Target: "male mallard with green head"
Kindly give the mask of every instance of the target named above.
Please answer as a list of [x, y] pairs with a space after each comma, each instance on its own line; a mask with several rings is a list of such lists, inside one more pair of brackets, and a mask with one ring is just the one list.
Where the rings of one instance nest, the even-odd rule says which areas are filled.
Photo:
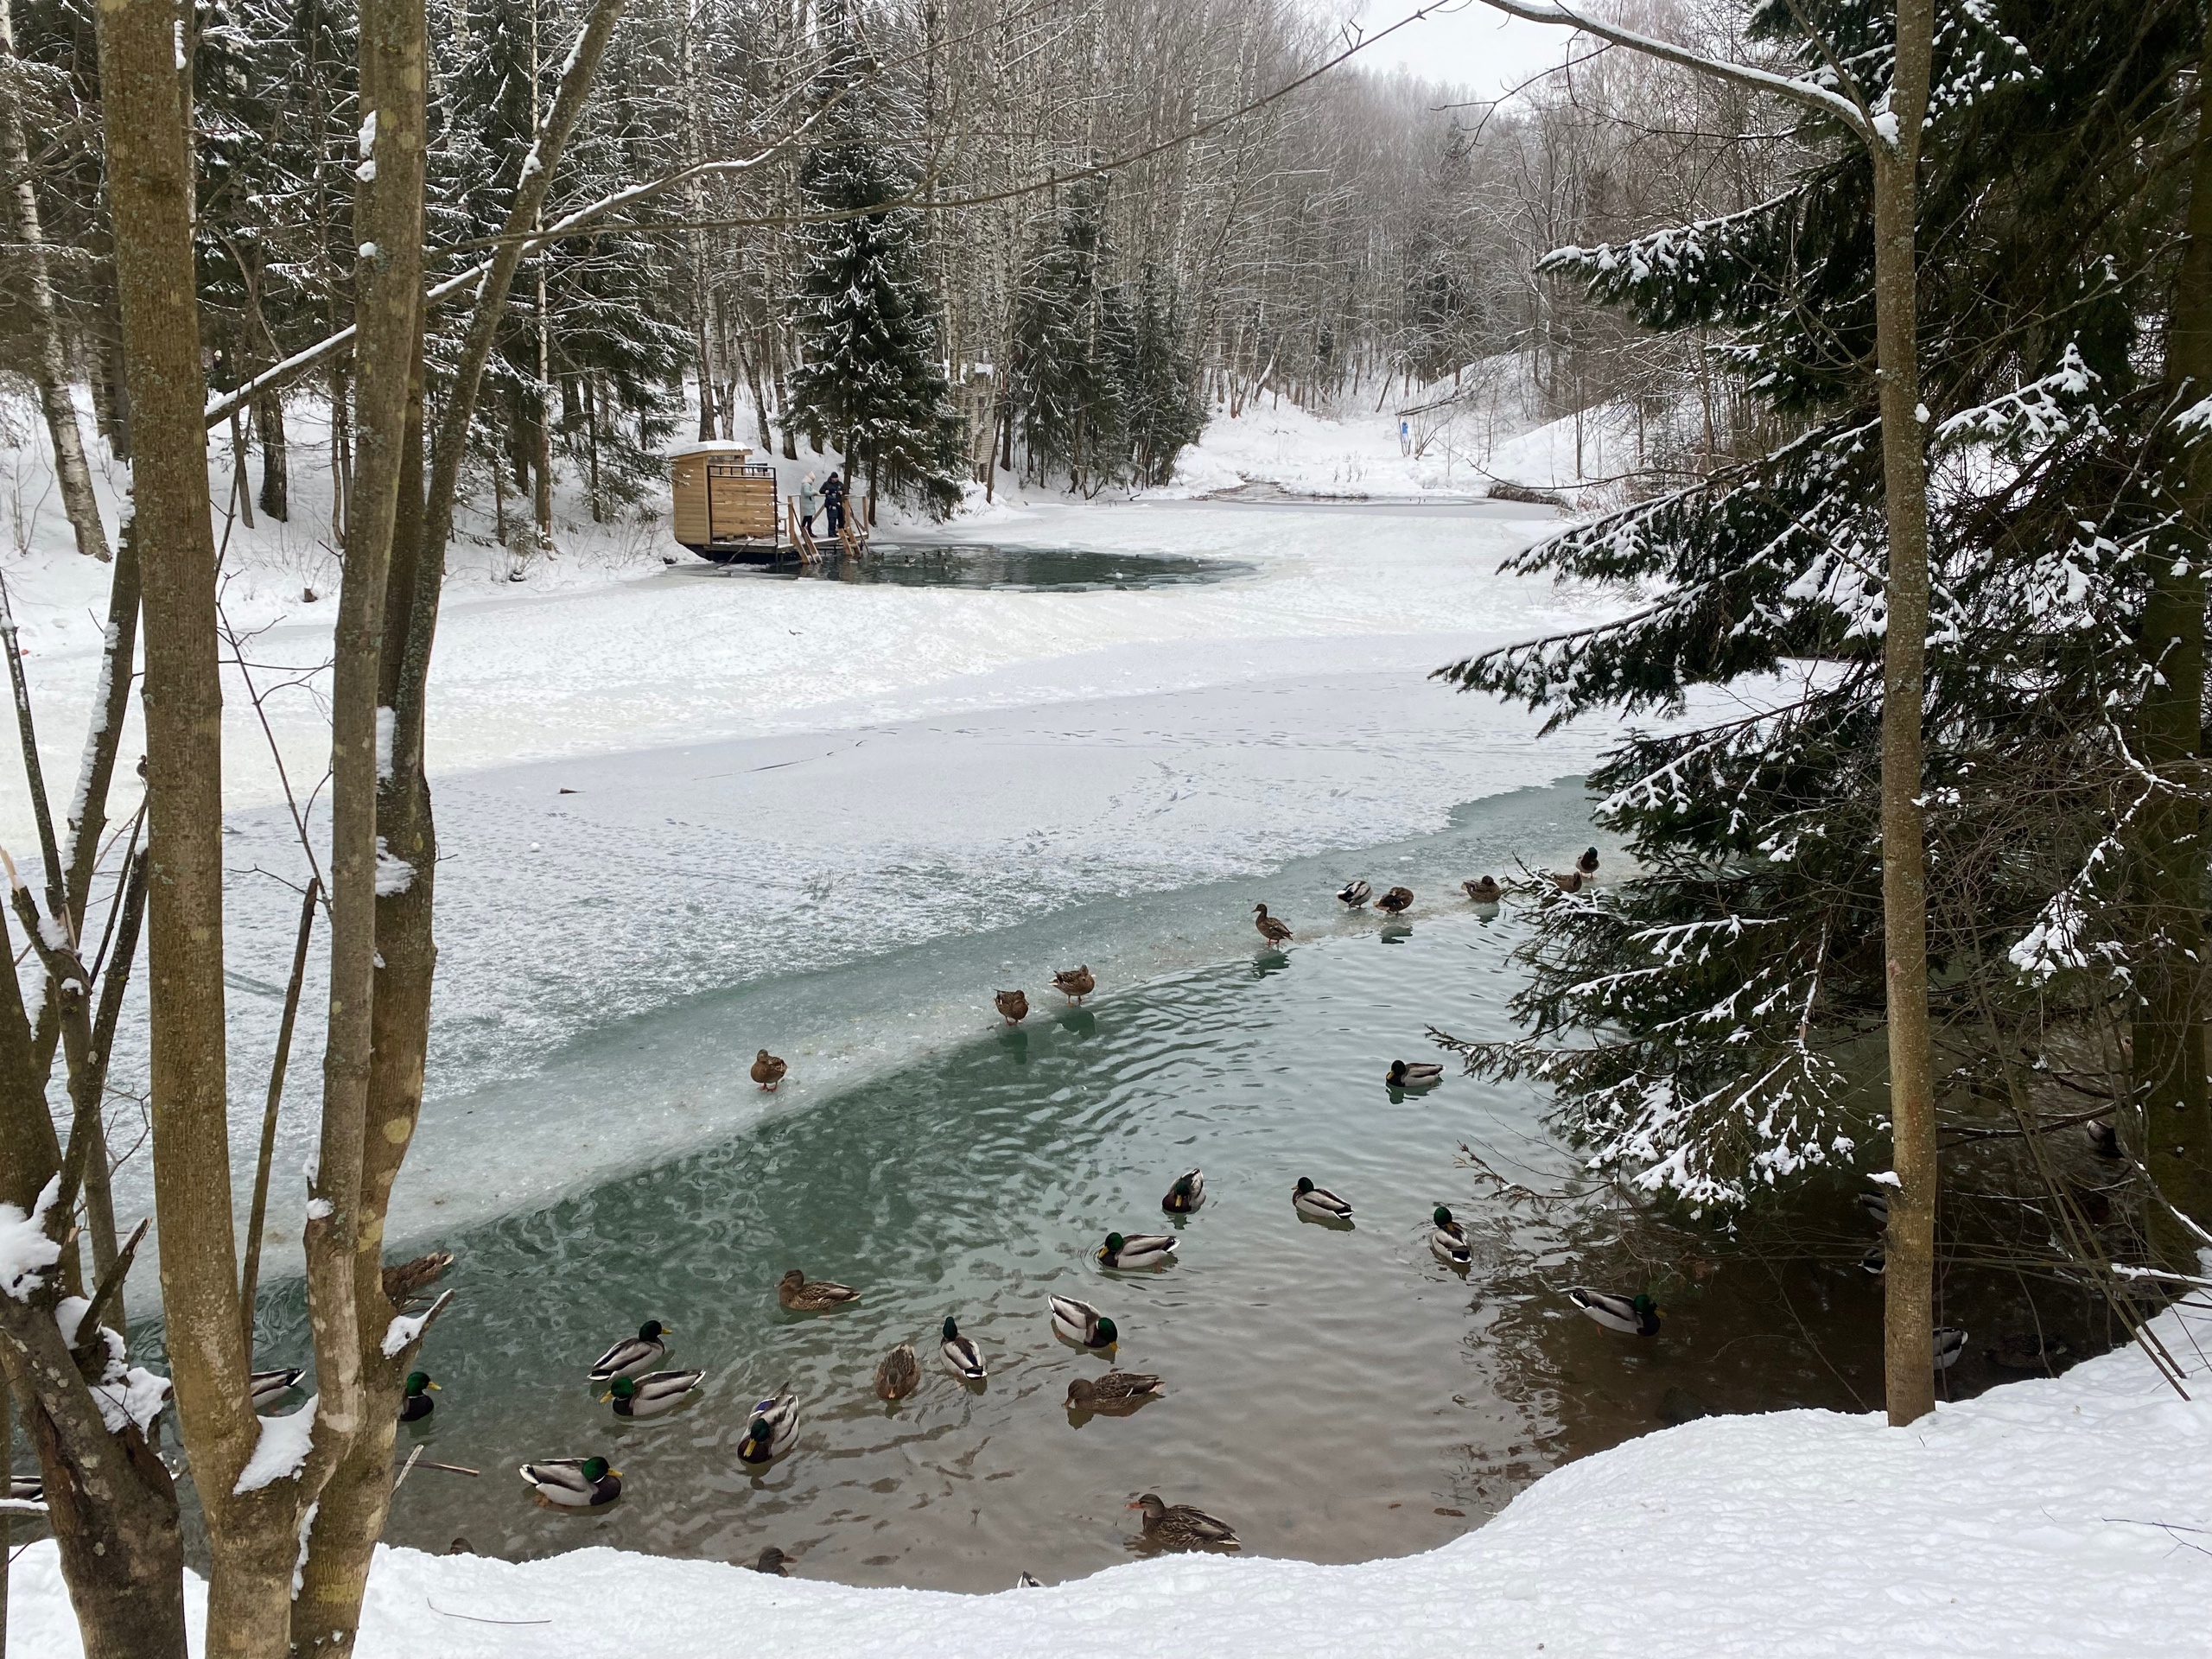
[[1172, 1214], [1189, 1214], [1198, 1209], [1205, 1203], [1205, 1179], [1201, 1169], [1194, 1168], [1178, 1177], [1164, 1198], [1162, 1204], [1163, 1211]]
[[647, 1319], [640, 1325], [637, 1337], [616, 1342], [594, 1363], [588, 1374], [588, 1382], [607, 1382], [619, 1376], [637, 1376], [654, 1368], [665, 1356], [664, 1336], [673, 1332], [657, 1319]]
[[1443, 1071], [1441, 1065], [1435, 1063], [1395, 1060], [1386, 1074], [1386, 1083], [1391, 1087], [1400, 1089], [1420, 1089], [1433, 1085], [1440, 1080]]
[[960, 1333], [954, 1318], [948, 1315], [942, 1326], [941, 1356], [947, 1369], [964, 1382], [981, 1382], [988, 1379], [988, 1368], [979, 1347], [972, 1339]]
[[1096, 1255], [1106, 1268], [1118, 1270], [1135, 1270], [1158, 1268], [1173, 1259], [1179, 1242], [1172, 1236], [1125, 1235], [1109, 1232]]
[[567, 1459], [524, 1464], [518, 1471], [543, 1502], [556, 1507], [573, 1510], [595, 1510], [611, 1504], [620, 1497], [623, 1479], [619, 1471], [612, 1470], [606, 1459], [596, 1456], [586, 1459]]
[[1052, 1326], [1056, 1335], [1078, 1346], [1094, 1351], [1112, 1348], [1118, 1341], [1118, 1331], [1114, 1320], [1084, 1301], [1054, 1294], [1049, 1298]]
[[1465, 1268], [1471, 1262], [1471, 1248], [1463, 1225], [1454, 1219], [1448, 1207], [1440, 1205], [1433, 1211], [1430, 1244], [1433, 1252], [1438, 1259], [1454, 1268]]
[[1660, 1328], [1662, 1313], [1648, 1294], [1637, 1293], [1633, 1298], [1576, 1287], [1567, 1293], [1569, 1300], [1590, 1319], [1610, 1331], [1643, 1337], [1655, 1336]]
[[671, 1410], [684, 1402], [702, 1383], [706, 1374], [701, 1370], [677, 1371], [656, 1371], [635, 1377], [623, 1376], [613, 1378], [608, 1393], [601, 1395], [602, 1402], [612, 1402], [613, 1412], [619, 1417], [635, 1419], [652, 1417]]
[[751, 1465], [765, 1465], [789, 1452], [796, 1441], [799, 1418], [795, 1394], [786, 1391], [757, 1402], [737, 1452], [740, 1460]]
[[440, 1387], [423, 1372], [417, 1370], [410, 1373], [404, 1380], [404, 1390], [398, 1419], [403, 1422], [415, 1422], [427, 1418], [432, 1414], [435, 1403], [429, 1396], [429, 1393]]
[[1350, 1222], [1353, 1217], [1352, 1206], [1328, 1189], [1317, 1186], [1308, 1177], [1300, 1176], [1294, 1188], [1294, 1207], [1299, 1213], [1315, 1219], [1336, 1222]]

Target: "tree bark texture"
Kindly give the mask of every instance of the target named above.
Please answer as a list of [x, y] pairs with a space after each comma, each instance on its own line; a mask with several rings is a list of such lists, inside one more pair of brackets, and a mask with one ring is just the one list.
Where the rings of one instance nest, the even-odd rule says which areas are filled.
[[1934, 0], [1899, 0], [1896, 11], [1897, 56], [1889, 106], [1896, 127], [1893, 143], [1873, 144], [1877, 352], [1888, 540], [1881, 784], [1882, 864], [1893, 1168], [1899, 1185], [1890, 1193], [1885, 1326], [1885, 1398], [1891, 1424], [1907, 1425], [1934, 1409], [1932, 1298], [1937, 1160], [1929, 1021], [1923, 778], [1923, 711], [1929, 588], [1925, 433], [1918, 373], [1916, 278], [1917, 167], [1930, 79]]

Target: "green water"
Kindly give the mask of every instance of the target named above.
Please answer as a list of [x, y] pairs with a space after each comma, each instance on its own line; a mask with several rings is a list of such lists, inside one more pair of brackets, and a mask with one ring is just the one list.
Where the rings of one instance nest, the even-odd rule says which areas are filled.
[[[480, 1479], [418, 1470], [394, 1502], [392, 1541], [441, 1549], [458, 1533], [483, 1552], [524, 1558], [594, 1543], [731, 1560], [779, 1544], [809, 1573], [853, 1582], [996, 1589], [1026, 1569], [1056, 1580], [1128, 1558], [1138, 1491], [1198, 1503], [1239, 1526], [1249, 1551], [1336, 1561], [1416, 1551], [1457, 1536], [1557, 1461], [1649, 1427], [1670, 1382], [1726, 1395], [1712, 1336], [1773, 1328], [1773, 1311], [1675, 1317], [1655, 1342], [1617, 1338], [1567, 1313], [1560, 1298], [1592, 1236], [1589, 1205], [1498, 1191], [1461, 1162], [1462, 1141], [1539, 1194], [1571, 1187], [1574, 1161], [1548, 1141], [1533, 1094], [1451, 1077], [1428, 1095], [1397, 1095], [1382, 1079], [1390, 1058], [1422, 1056], [1424, 1025], [1501, 1033], [1519, 919], [1444, 898], [1440, 880], [1407, 925], [1332, 919], [1335, 931], [1066, 1008], [1047, 993], [1025, 1027], [980, 1035], [836, 1100], [760, 1124], [728, 1143], [451, 1238], [458, 1300], [436, 1329], [424, 1364], [444, 1385], [429, 1426], [401, 1428], [401, 1450], [484, 1470]], [[649, 1316], [675, 1327], [668, 1363], [710, 1373], [696, 1402], [652, 1422], [619, 1422], [583, 1381], [592, 1357]], [[1073, 1421], [1063, 1407], [1068, 1381], [1106, 1368], [1051, 1335], [1047, 1294], [1087, 1299], [1120, 1323], [1119, 1366], [1161, 1375], [1166, 1395], [1129, 1417]], [[607, 1455], [628, 1483], [618, 1508], [585, 1517], [537, 1507], [513, 1471], [528, 1457]], [[1853, 1403], [1827, 1370], [1751, 1342], [1720, 1370], [1751, 1376], [1762, 1403]], [[788, 1384], [804, 1412], [798, 1450], [760, 1475], [734, 1458], [754, 1399]], [[1156, 1274], [1107, 1274], [1091, 1255], [1109, 1229], [1179, 1231], [1180, 1259]], [[821, 1317], [785, 1313], [773, 1284], [790, 1266], [860, 1287], [858, 1306]], [[973, 1392], [938, 1369], [935, 1332], [947, 1313], [984, 1347], [993, 1376]], [[887, 1408], [870, 1392], [875, 1362], [899, 1340], [914, 1341], [928, 1375], [918, 1395]], [[1475, 1266], [1463, 1275], [1431, 1256], [1427, 1216], [1448, 1202], [1477, 1234]], [[1357, 1207], [1349, 1230], [1302, 1221], [1289, 1199], [1305, 1173]], [[1210, 1202], [1179, 1224], [1159, 1206], [1172, 1178], [1192, 1164], [1206, 1169]], [[270, 1310], [264, 1355], [306, 1347], [294, 1292]], [[1849, 1284], [1867, 1338], [1878, 1330], [1878, 1301]]]

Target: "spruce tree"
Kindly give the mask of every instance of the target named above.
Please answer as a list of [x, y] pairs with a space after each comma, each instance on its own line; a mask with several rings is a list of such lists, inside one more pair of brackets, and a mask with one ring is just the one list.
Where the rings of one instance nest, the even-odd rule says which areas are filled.
[[1123, 296], [1107, 278], [1110, 255], [1105, 222], [1105, 188], [1102, 181], [1078, 181], [1034, 258], [1014, 311], [1015, 356], [1008, 393], [1031, 473], [1040, 483], [1054, 474], [1066, 475], [1071, 488], [1090, 493], [1122, 479], [1127, 470], [1138, 336]]
[[[1604, 248], [1562, 250], [1548, 263], [1651, 328], [1715, 330], [1748, 395], [1795, 429], [1790, 441], [1690, 486], [1573, 528], [1510, 562], [1512, 570], [1644, 589], [1622, 620], [1471, 658], [1442, 672], [1564, 720], [1594, 709], [1682, 715], [1707, 687], [1739, 687], [1752, 712], [1630, 737], [1593, 772], [1600, 823], [1631, 846], [1637, 870], [1598, 897], [1547, 893], [1526, 956], [1534, 978], [1516, 1003], [1526, 1039], [1465, 1046], [1476, 1070], [1537, 1075], [1557, 1086], [1563, 1120], [1601, 1161], [1696, 1205], [1740, 1204], [1828, 1165], [1882, 1166], [1878, 1039], [1885, 1000], [1878, 812], [1884, 534], [1874, 385], [1869, 164], [1840, 147], [1754, 210]], [[2017, 41], [1994, 28], [1991, 9], [1961, 0], [1942, 9], [1927, 166], [1921, 328], [1930, 445], [1935, 611], [1928, 645], [1925, 734], [1937, 1065], [1954, 1114], [1978, 1099], [2018, 1098], [2022, 1047], [2080, 1042], [2164, 947], [2133, 923], [2127, 824], [2152, 794], [2128, 755], [2125, 720], [2157, 678], [2133, 648], [2158, 573], [2204, 553], [2155, 456], [2174, 416], [2156, 370], [2174, 270], [2172, 169], [2149, 164], [2143, 149], [2194, 130], [2175, 88], [2197, 44], [2183, 10], [2103, 0], [2027, 17]], [[1859, 0], [1823, 12], [1852, 63], [1881, 63], [1886, 8]], [[1794, 19], [1772, 3], [1758, 20], [1787, 39]]]
[[864, 473], [868, 492], [912, 499], [939, 518], [960, 504], [965, 484], [964, 434], [940, 357], [935, 302], [924, 276], [922, 215], [893, 205], [910, 195], [918, 181], [890, 139], [906, 102], [901, 89], [876, 79], [860, 86], [855, 46], [848, 36], [835, 48], [821, 79], [820, 95], [829, 103], [817, 130], [823, 135], [802, 164], [799, 186], [810, 219], [802, 235], [803, 263], [794, 307], [802, 361], [790, 376], [785, 428], [817, 447], [839, 450], [855, 486]]

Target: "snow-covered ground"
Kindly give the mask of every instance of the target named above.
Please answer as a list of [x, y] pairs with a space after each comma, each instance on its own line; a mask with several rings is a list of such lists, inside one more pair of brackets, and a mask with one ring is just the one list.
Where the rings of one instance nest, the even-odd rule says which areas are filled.
[[[2191, 1372], [2185, 1402], [2132, 1347], [2090, 1360], [2056, 1379], [2014, 1382], [1894, 1431], [1877, 1417], [1805, 1411], [1703, 1420], [1646, 1436], [1547, 1475], [1488, 1525], [1430, 1554], [1349, 1567], [1204, 1556], [1136, 1561], [1065, 1585], [977, 1597], [779, 1580], [728, 1566], [588, 1548], [531, 1564], [381, 1550], [366, 1601], [361, 1659], [529, 1659], [640, 1647], [677, 1659], [749, 1652], [789, 1659], [962, 1659], [1084, 1650], [1139, 1659], [1241, 1659], [1313, 1650], [1363, 1656], [1514, 1655], [1824, 1659], [1828, 1656], [2204, 1659], [2212, 1580], [2212, 1313], [2172, 1309], [2153, 1328]], [[50, 1544], [37, 1544], [18, 1560], [10, 1616], [11, 1652], [65, 1659], [79, 1652]], [[1224, 1516], [1257, 1535], [1264, 1517]]]

